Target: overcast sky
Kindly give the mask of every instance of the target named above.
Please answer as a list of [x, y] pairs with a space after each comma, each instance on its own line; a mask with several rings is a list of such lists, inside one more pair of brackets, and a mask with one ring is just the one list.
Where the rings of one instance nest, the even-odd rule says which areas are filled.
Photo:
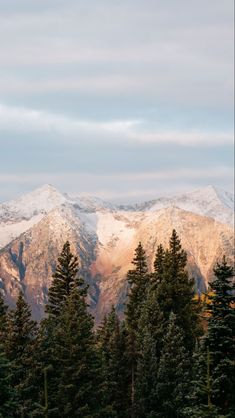
[[0, 201], [8, 200], [48, 182], [62, 190], [71, 193], [95, 195], [108, 200], [128, 202], [146, 199], [212, 184], [229, 190], [233, 188], [233, 0], [39, 0], [0, 0]]

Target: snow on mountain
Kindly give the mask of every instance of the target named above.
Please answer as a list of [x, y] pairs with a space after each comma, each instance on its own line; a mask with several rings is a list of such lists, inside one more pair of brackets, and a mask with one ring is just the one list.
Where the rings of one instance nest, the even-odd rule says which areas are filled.
[[[163, 197], [150, 201], [133, 205], [115, 205], [92, 196], [70, 196], [57, 190], [56, 188], [50, 185], [45, 185], [30, 193], [23, 195], [18, 199], [7, 202], [0, 205], [0, 248], [2, 248], [15, 238], [39, 222], [48, 213], [56, 208], [63, 207], [73, 208], [77, 216], [80, 216], [91, 213], [104, 212], [108, 222], [108, 213], [113, 212], [119, 213], [126, 212], [140, 212], [143, 214], [147, 212], [156, 212], [163, 208], [177, 207], [184, 210], [212, 218], [225, 224], [233, 225], [233, 218], [234, 198], [231, 193], [209, 186], [190, 192], [170, 197]], [[84, 217], [84, 223], [87, 223], [87, 227], [95, 233], [94, 228], [95, 228], [94, 217]], [[109, 226], [112, 231], [112, 224]]]
[[184, 210], [212, 218], [220, 222], [227, 224], [233, 224], [234, 216], [234, 195], [228, 192], [216, 188], [212, 186], [208, 186], [187, 193], [181, 194], [171, 197], [164, 197], [131, 206], [122, 207], [125, 210], [131, 210], [147, 212], [148, 211], [154, 212], [164, 208], [173, 207], [177, 207]]
[[29, 229], [39, 222], [43, 217], [45, 215], [41, 214], [38, 214], [27, 220], [21, 220], [14, 222], [5, 222], [1, 220], [0, 221], [0, 248], [4, 247], [6, 245], [21, 234]]
[[112, 304], [116, 304], [121, 314], [126, 295], [126, 273], [132, 265], [131, 261], [138, 242], [142, 242], [147, 254], [149, 267], [152, 268], [156, 248], [161, 243], [166, 247], [173, 228], [177, 230], [188, 256], [188, 270], [195, 279], [195, 285], [200, 291], [206, 288], [209, 280], [213, 278], [213, 266], [225, 253], [229, 260], [233, 260], [233, 229], [231, 225], [233, 209], [233, 196], [227, 192], [216, 189], [211, 186], [172, 197], [165, 197], [132, 206], [115, 206], [97, 198], [73, 196], [61, 193], [52, 186], [46, 185], [16, 200], [0, 205], [0, 262], [0, 270], [1, 286], [10, 305], [14, 304], [19, 289], [23, 290], [32, 308], [35, 318], [40, 318], [43, 313], [43, 307], [46, 302], [49, 287], [57, 258], [65, 241], [70, 240], [72, 251], [78, 256], [81, 273], [89, 284], [89, 303], [95, 317], [98, 322], [109, 309]]
[[91, 196], [76, 196], [72, 195], [74, 196], [70, 196], [70, 198], [74, 203], [76, 205], [80, 208], [81, 211], [89, 212], [93, 212], [102, 210], [106, 209], [110, 210], [114, 210], [116, 209], [115, 205], [112, 204], [101, 199], [97, 197]]
[[44, 185], [30, 193], [23, 195], [17, 199], [8, 202], [0, 205], [0, 217], [1, 221], [9, 222], [19, 220], [27, 220], [39, 214], [44, 214], [66, 202], [67, 198], [51, 185]]
[[67, 200], [67, 198], [51, 185], [45, 185], [30, 193], [23, 195], [18, 199], [7, 202], [0, 205], [0, 248], [6, 245], [16, 237], [36, 224], [51, 210], [64, 204]]
[[214, 188], [214, 190], [217, 195], [217, 196], [220, 200], [225, 205], [234, 211], [234, 194], [228, 192], [222, 189], [218, 188]]

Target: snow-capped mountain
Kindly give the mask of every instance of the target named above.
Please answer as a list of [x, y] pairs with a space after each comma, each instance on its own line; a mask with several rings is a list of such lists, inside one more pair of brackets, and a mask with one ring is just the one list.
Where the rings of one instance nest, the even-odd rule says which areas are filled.
[[212, 218], [225, 224], [233, 225], [234, 213], [234, 196], [230, 193], [216, 188], [212, 186], [208, 186], [191, 192], [170, 197], [160, 197], [155, 200], [139, 203], [132, 205], [115, 205], [92, 196], [74, 196], [70, 197], [68, 194], [59, 192], [57, 189], [50, 185], [45, 185], [30, 193], [26, 194], [15, 200], [0, 204], [0, 248], [6, 245], [15, 238], [36, 224], [47, 214], [53, 209], [60, 207], [74, 207], [78, 212], [90, 213], [103, 210], [115, 211], [136, 212], [155, 212], [164, 208], [175, 207], [198, 214]]
[[30, 193], [26, 194], [15, 200], [0, 204], [0, 248], [6, 245], [15, 238], [36, 224], [47, 214], [53, 209], [61, 207], [73, 207], [78, 212], [90, 213], [98, 210], [107, 209], [112, 210], [116, 208], [110, 203], [105, 202], [98, 198], [89, 196], [82, 196], [80, 197], [76, 196], [70, 197], [68, 194], [59, 192], [56, 188], [51, 185], [46, 184]]
[[226, 191], [214, 187], [210, 185], [206, 187], [186, 193], [177, 195], [172, 197], [161, 197], [157, 199], [134, 205], [121, 206], [124, 210], [147, 211], [156, 211], [163, 208], [172, 207], [177, 207], [201, 215], [210, 217], [220, 222], [227, 224], [233, 224], [234, 214], [234, 195]]
[[140, 204], [125, 206], [117, 206], [93, 197], [70, 196], [59, 192], [52, 186], [46, 185], [13, 201], [0, 205], [0, 287], [4, 292], [7, 300], [11, 305], [17, 296], [19, 288], [23, 290], [32, 307], [35, 318], [42, 316], [52, 273], [55, 267], [57, 258], [65, 241], [69, 238], [73, 252], [79, 256], [80, 269], [90, 286], [89, 296], [91, 309], [97, 320], [115, 303], [122, 312], [126, 293], [126, 272], [130, 268], [134, 250], [141, 240], [148, 256], [149, 269], [152, 268], [156, 248], [161, 243], [166, 247], [173, 228], [176, 229], [188, 254], [188, 265], [190, 273], [194, 276], [197, 290], [204, 290], [213, 276], [213, 266], [223, 253], [232, 261], [233, 255], [233, 196], [229, 193], [216, 189], [211, 186], [169, 198], [161, 198]]

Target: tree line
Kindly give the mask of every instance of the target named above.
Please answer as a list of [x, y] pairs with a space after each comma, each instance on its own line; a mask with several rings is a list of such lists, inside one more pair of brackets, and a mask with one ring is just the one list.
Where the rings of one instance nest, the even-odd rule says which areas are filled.
[[18, 297], [15, 309], [9, 309], [5, 304], [0, 291], [0, 418], [42, 417], [81, 418], [177, 418], [185, 417], [212, 418], [235, 418], [235, 331], [234, 288], [232, 283], [233, 269], [224, 258], [214, 269], [215, 280], [210, 284], [210, 291], [203, 299], [195, 296], [193, 279], [189, 279], [186, 266], [187, 256], [174, 229], [167, 250], [161, 245], [157, 248], [153, 272], [148, 271], [146, 254], [140, 242], [133, 257], [133, 268], [127, 274], [129, 288], [124, 318], [120, 321], [114, 306], [104, 318], [98, 329], [94, 330], [94, 322], [87, 305], [87, 286], [78, 274], [78, 258], [71, 253], [70, 244], [66, 242], [60, 255], [49, 292], [45, 318], [38, 324], [31, 317], [31, 311], [21, 291]]

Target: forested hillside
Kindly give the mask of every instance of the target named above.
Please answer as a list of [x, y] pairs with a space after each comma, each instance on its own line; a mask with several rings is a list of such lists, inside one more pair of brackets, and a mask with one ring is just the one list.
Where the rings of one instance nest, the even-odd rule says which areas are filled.
[[104, 318], [100, 327], [95, 330], [93, 318], [88, 310], [87, 299], [88, 287], [78, 273], [78, 258], [72, 254], [69, 241], [65, 243], [57, 263], [49, 293], [45, 317], [39, 324], [32, 320], [29, 306], [20, 291], [15, 309], [8, 309], [0, 293], [0, 417], [5, 418], [27, 417], [134, 418], [224, 417], [231, 418], [235, 416], [235, 315], [232, 279], [233, 271], [224, 256], [214, 269], [214, 279], [207, 294], [199, 297], [194, 294], [194, 280], [190, 279], [186, 268], [187, 256], [174, 229], [167, 249], [159, 244], [155, 257], [153, 272], [148, 271], [145, 250], [140, 242], [133, 257], [133, 267], [128, 273], [126, 278], [129, 289], [124, 319], [120, 321], [114, 306]]

